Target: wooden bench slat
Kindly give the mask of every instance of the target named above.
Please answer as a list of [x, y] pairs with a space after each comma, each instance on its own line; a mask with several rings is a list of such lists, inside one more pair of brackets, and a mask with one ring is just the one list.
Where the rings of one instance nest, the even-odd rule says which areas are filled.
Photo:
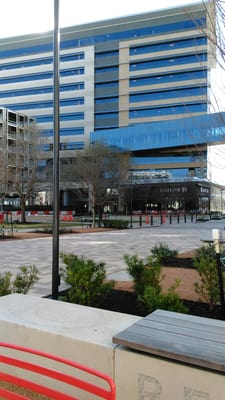
[[148, 331], [149, 328], [153, 328], [159, 331], [159, 334], [165, 332], [166, 334], [171, 333], [175, 333], [184, 336], [188, 337], [202, 340], [204, 338], [205, 343], [207, 341], [214, 343], [217, 342], [225, 345], [225, 334], [218, 331], [211, 332], [210, 330], [196, 329], [194, 323], [190, 326], [174, 325], [165, 321], [155, 321], [143, 320], [137, 325], [139, 329]]
[[131, 348], [137, 350], [167, 358], [185, 363], [196, 365], [215, 370], [225, 372], [225, 337], [223, 336], [225, 327], [225, 322], [201, 318], [165, 311], [157, 310], [157, 311], [142, 319], [128, 328], [113, 337], [113, 343], [120, 344]]

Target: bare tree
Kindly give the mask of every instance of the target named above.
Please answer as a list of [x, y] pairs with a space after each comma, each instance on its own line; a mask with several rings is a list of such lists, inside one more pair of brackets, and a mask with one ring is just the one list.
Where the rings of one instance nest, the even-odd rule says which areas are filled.
[[208, 44], [209, 53], [209, 62], [211, 67], [213, 67], [211, 71], [211, 85], [210, 96], [211, 112], [224, 111], [224, 106], [225, 72], [225, 4], [224, 0], [213, 0], [205, 1], [203, 0], [202, 2], [205, 8], [207, 19], [207, 24], [205, 28], [198, 25], [198, 28], [206, 35]]
[[0, 203], [3, 204], [4, 200], [8, 193], [8, 187], [7, 174], [8, 176], [7, 169], [8, 171], [7, 165], [8, 167], [7, 158], [7, 154], [4, 148], [2, 146], [0, 149]]
[[61, 175], [62, 179], [76, 183], [79, 188], [88, 190], [89, 198], [89, 209], [92, 213], [93, 227], [95, 226], [95, 222], [96, 212], [98, 211], [100, 216], [103, 206], [113, 197], [120, 186], [128, 177], [130, 162], [130, 157], [128, 153], [122, 153], [119, 151], [108, 147], [101, 143], [95, 143], [94, 145], [90, 144], [82, 151], [78, 153], [76, 158], [65, 164], [63, 164]]
[[[215, 135], [215, 141], [211, 146], [208, 142], [207, 134], [205, 137], [205, 145], [203, 146], [196, 144], [191, 148], [187, 149], [190, 154], [199, 154], [199, 162], [202, 154], [203, 154], [203, 163], [205, 158], [204, 154], [207, 150], [208, 158], [207, 163], [205, 160], [205, 171], [207, 169], [207, 176], [210, 182], [211, 180], [211, 170], [217, 169], [218, 159], [221, 166], [221, 170], [225, 168], [224, 159], [225, 161], [225, 136], [222, 132], [225, 121], [223, 114], [219, 112], [225, 112], [224, 102], [225, 88], [225, 4], [224, 0], [202, 0], [202, 5], [201, 7], [206, 17], [206, 20], [200, 18], [198, 13], [192, 13], [192, 9], [187, 6], [186, 11], [188, 18], [192, 18], [197, 30], [207, 39], [207, 64], [208, 68], [206, 73], [209, 80], [207, 93], [208, 99], [208, 113], [217, 113], [218, 123], [218, 128], [214, 128], [217, 135]], [[205, 131], [208, 133], [208, 126]], [[209, 154], [213, 154], [214, 155], [209, 157]]]
[[30, 124], [25, 127], [25, 129], [18, 133], [17, 136], [14, 147], [14, 151], [9, 152], [8, 156], [7, 177], [8, 191], [16, 193], [20, 200], [21, 216], [21, 222], [26, 224], [26, 215], [25, 211], [27, 202], [31, 196], [34, 190], [34, 185], [37, 180], [37, 172], [38, 162], [40, 158], [40, 143], [39, 139], [40, 135], [37, 126], [34, 124]]
[[[210, 0], [207, 2], [203, 0], [203, 4], [205, 8], [208, 22], [208, 29], [203, 32], [206, 34], [208, 42], [208, 46], [211, 50], [211, 54], [216, 57], [216, 63], [211, 72], [211, 88], [209, 93], [210, 95], [210, 112], [220, 112], [225, 110], [224, 102], [225, 90], [225, 4], [224, 0]], [[208, 158], [208, 176], [210, 181], [221, 183], [225, 182], [223, 177], [225, 166], [225, 134], [219, 136], [220, 138], [221, 144], [217, 143], [217, 146], [214, 145], [209, 147], [208, 152], [209, 157]], [[225, 126], [225, 122], [222, 114], [218, 114], [218, 118], [222, 119], [221, 123]], [[221, 132], [222, 134], [222, 127]]]

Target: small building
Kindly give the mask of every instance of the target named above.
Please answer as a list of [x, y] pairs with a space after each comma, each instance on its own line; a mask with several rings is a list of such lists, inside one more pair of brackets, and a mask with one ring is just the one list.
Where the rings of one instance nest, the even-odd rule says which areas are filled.
[[[26, 172], [30, 167], [30, 145], [35, 142], [30, 135], [35, 133], [34, 127], [35, 123], [33, 118], [22, 113], [13, 111], [9, 109], [1, 107], [0, 110], [0, 194], [5, 204], [16, 207], [19, 205], [18, 194], [15, 189], [15, 179], [24, 176], [24, 181], [26, 178]], [[12, 183], [12, 177], [13, 175], [13, 182]]]

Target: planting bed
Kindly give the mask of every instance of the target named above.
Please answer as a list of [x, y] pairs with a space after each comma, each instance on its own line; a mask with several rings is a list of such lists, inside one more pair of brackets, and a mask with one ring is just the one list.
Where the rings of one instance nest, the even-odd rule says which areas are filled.
[[[199, 276], [197, 271], [193, 267], [192, 260], [195, 255], [195, 250], [194, 250], [180, 254], [176, 259], [167, 262], [166, 259], [162, 271], [162, 276], [164, 277], [161, 282], [163, 291], [166, 291], [176, 279], [180, 279], [181, 281], [180, 285], [177, 291], [187, 307], [189, 308], [189, 314], [218, 319], [223, 319], [223, 317], [220, 306], [216, 307], [212, 313], [209, 309], [208, 304], [200, 302], [194, 290], [194, 282], [199, 281]], [[101, 305], [102, 308], [114, 311], [142, 316], [138, 308], [135, 294], [132, 287], [133, 285], [131, 281], [116, 281], [114, 289]], [[46, 237], [46, 234], [41, 233], [23, 232], [17, 231], [12, 239], [25, 239], [37, 237]], [[73, 228], [73, 233], [90, 233], [105, 230], [104, 228]]]

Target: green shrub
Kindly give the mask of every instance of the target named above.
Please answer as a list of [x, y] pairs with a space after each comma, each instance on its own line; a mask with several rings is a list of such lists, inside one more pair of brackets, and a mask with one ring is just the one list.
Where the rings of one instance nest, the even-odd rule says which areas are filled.
[[34, 265], [31, 265], [27, 266], [21, 266], [20, 269], [20, 273], [17, 273], [17, 274], [13, 282], [13, 292], [26, 294], [29, 290], [34, 284], [36, 282], [39, 280], [39, 274], [37, 269]]
[[20, 272], [15, 275], [17, 276], [13, 279], [12, 273], [8, 272], [4, 273], [5, 274], [0, 274], [0, 296], [9, 295], [7, 294], [15, 293], [19, 293], [26, 294], [29, 290], [34, 284], [39, 279], [38, 272], [35, 266], [31, 265], [29, 266], [22, 266], [18, 269], [20, 269]]
[[125, 220], [119, 220], [107, 219], [102, 221], [104, 228], [122, 229], [127, 229], [129, 224], [129, 222]]
[[193, 263], [197, 270], [200, 276], [200, 283], [196, 282], [194, 285], [196, 293], [198, 294], [201, 300], [206, 301], [209, 305], [211, 311], [219, 301], [220, 297], [220, 293], [219, 288], [217, 266], [215, 246], [211, 244], [207, 247], [203, 246], [197, 250], [196, 255], [193, 261]]
[[12, 293], [12, 283], [11, 285], [12, 274], [9, 272], [7, 272], [3, 274], [0, 274], [0, 296], [4, 296]]
[[158, 260], [160, 262], [161, 262], [165, 259], [167, 259], [173, 257], [177, 257], [178, 253], [179, 252], [175, 249], [170, 249], [167, 244], [161, 243], [158, 244], [160, 245], [155, 245], [151, 250], [151, 252], [152, 256]]
[[141, 309], [146, 313], [150, 313], [157, 309], [162, 309], [164, 310], [178, 312], [183, 313], [187, 313], [187, 308], [183, 303], [179, 296], [174, 290], [170, 290], [166, 293], [161, 293], [163, 292], [157, 293], [157, 292], [154, 287], [148, 286], [147, 286], [144, 291], [143, 296], [139, 296], [138, 301], [139, 301], [141, 305]]
[[134, 289], [138, 296], [142, 296], [144, 292], [146, 286], [153, 286], [157, 294], [162, 290], [161, 289], [160, 283], [163, 278], [161, 275], [161, 267], [158, 261], [154, 259], [150, 256], [145, 260], [141, 259], [136, 255], [131, 256], [125, 255], [124, 258], [128, 266], [128, 273], [133, 277], [134, 281]]
[[[41, 228], [33, 231], [34, 233], [51, 234], [53, 233], [53, 231], [51, 227], [44, 227], [46, 228]], [[60, 227], [59, 230], [59, 234], [64, 234], [73, 233], [73, 229], [72, 228]]]
[[172, 286], [169, 288], [167, 293], [162, 293], [161, 282], [164, 277], [161, 274], [161, 267], [158, 258], [150, 256], [145, 260], [141, 259], [137, 255], [131, 256], [125, 255], [124, 257], [128, 267], [128, 273], [134, 278], [134, 289], [137, 295], [138, 303], [141, 312], [145, 313], [150, 313], [159, 308], [172, 311], [186, 313], [187, 310], [179, 296], [176, 292], [176, 290], [180, 283], [177, 279]]
[[69, 302], [83, 305], [92, 306], [97, 306], [101, 297], [107, 294], [114, 284], [113, 282], [105, 282], [106, 275], [104, 263], [96, 263], [92, 260], [86, 260], [82, 257], [72, 254], [61, 254], [61, 257], [65, 265], [65, 266], [62, 270], [62, 274], [64, 278], [66, 283], [70, 285], [70, 287], [68, 290], [68, 298]]
[[188, 313], [188, 309], [184, 304], [177, 292], [171, 291], [166, 292], [168, 293], [161, 293], [159, 297], [158, 309], [162, 309], [164, 310], [176, 312], [181, 313]]

